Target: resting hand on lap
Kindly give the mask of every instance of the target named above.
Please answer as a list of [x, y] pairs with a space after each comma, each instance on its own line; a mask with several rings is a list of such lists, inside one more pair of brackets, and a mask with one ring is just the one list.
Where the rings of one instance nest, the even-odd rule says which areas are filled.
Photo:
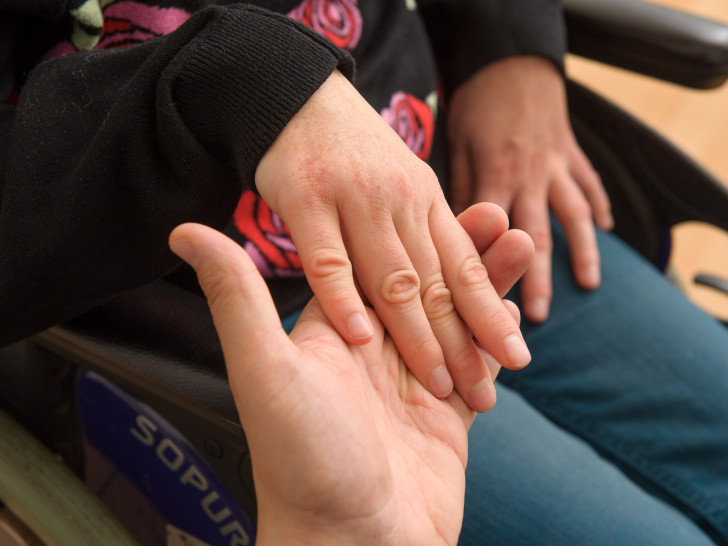
[[525, 230], [534, 239], [536, 254], [520, 285], [524, 315], [532, 321], [541, 322], [547, 318], [552, 297], [551, 270], [552, 246], [549, 207], [562, 226], [568, 241], [575, 280], [583, 289], [596, 289], [600, 283], [600, 258], [596, 240], [595, 226], [608, 231], [613, 225], [609, 200], [601, 180], [580, 148], [573, 134], [568, 116], [565, 88], [562, 76], [550, 61], [539, 57], [515, 56], [496, 61], [477, 72], [456, 89], [449, 104], [449, 137], [451, 152], [451, 198], [455, 212], [475, 202], [488, 201], [498, 204], [509, 212], [513, 227]]

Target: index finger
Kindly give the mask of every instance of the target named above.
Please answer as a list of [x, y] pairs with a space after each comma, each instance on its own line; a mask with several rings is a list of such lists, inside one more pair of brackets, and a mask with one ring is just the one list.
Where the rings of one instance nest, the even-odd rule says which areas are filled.
[[472, 241], [444, 203], [438, 203], [432, 207], [429, 222], [433, 241], [440, 257], [446, 283], [452, 294], [452, 299], [459, 314], [473, 333], [483, 348], [505, 367], [515, 369], [522, 368], [530, 362], [531, 356], [523, 338], [518, 325], [498, 295]]
[[315, 206], [302, 207], [292, 211], [286, 220], [291, 230], [291, 235], [300, 257], [306, 277], [324, 312], [338, 333], [348, 342], [354, 344], [365, 344], [372, 338], [373, 329], [363, 302], [359, 294], [354, 281], [352, 266], [344, 243], [337, 209], [333, 204], [322, 201]]

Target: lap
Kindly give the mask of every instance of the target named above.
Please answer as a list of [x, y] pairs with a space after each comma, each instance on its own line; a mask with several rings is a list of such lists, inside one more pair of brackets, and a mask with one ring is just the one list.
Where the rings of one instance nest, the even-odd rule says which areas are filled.
[[478, 545], [598, 544], [603, 545], [641, 544], [646, 546], [662, 544], [705, 545], [713, 544], [694, 523], [663, 501], [650, 495], [637, 486], [614, 465], [601, 457], [592, 447], [574, 435], [556, 426], [526, 402], [518, 393], [498, 385], [498, 402], [492, 411], [477, 418], [470, 433], [469, 460], [466, 476], [465, 517], [459, 546]]
[[[697, 545], [728, 542], [728, 335], [724, 327], [691, 305], [652, 267], [608, 233], [598, 235], [603, 262], [603, 285], [596, 292], [583, 292], [573, 285], [565, 243], [557, 228], [555, 235], [554, 300], [548, 323], [538, 326], [524, 323], [523, 330], [533, 354], [533, 363], [522, 372], [501, 371], [496, 408], [476, 420], [470, 434], [465, 513], [460, 545], [579, 544], [666, 544]], [[297, 314], [283, 322], [290, 330]]]
[[[557, 233], [554, 263], [554, 301], [550, 320], [539, 326], [524, 324], [524, 333], [535, 358], [526, 370], [514, 373], [503, 372], [500, 381], [528, 401], [528, 405], [591, 448], [652, 497], [669, 503], [699, 523], [718, 540], [728, 541], [728, 374], [728, 334], [725, 328], [689, 303], [655, 270], [610, 234], [600, 234], [599, 240], [603, 261], [603, 285], [591, 294], [578, 289], [572, 281], [563, 237]], [[538, 460], [555, 447], [545, 442], [532, 456]], [[574, 461], [563, 460], [564, 473], [572, 472]], [[531, 460], [521, 463], [513, 461], [514, 470], [535, 463]]]

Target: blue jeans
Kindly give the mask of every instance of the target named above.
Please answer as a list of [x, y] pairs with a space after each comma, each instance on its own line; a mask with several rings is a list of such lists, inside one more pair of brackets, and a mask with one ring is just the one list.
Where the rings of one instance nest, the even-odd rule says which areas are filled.
[[656, 271], [611, 234], [598, 235], [603, 264], [603, 284], [597, 291], [586, 293], [574, 285], [563, 235], [555, 230], [554, 299], [550, 319], [542, 326], [524, 323], [523, 330], [534, 359], [528, 368], [518, 372], [501, 371], [496, 409], [478, 417], [471, 431], [464, 523], [460, 545], [575, 545], [579, 544], [650, 545], [728, 544], [728, 330], [693, 306]]

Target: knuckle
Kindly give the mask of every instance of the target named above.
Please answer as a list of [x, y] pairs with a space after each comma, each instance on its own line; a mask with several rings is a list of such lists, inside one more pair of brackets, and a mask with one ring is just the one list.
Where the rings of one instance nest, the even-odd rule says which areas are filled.
[[460, 284], [466, 287], [473, 288], [479, 287], [490, 284], [490, 279], [486, 268], [478, 258], [474, 257], [469, 257], [461, 264], [457, 272], [457, 278]]
[[546, 227], [536, 227], [529, 229], [528, 233], [532, 240], [536, 249], [541, 251], [546, 250], [550, 251], [552, 247], [552, 240], [550, 230]]
[[439, 343], [433, 337], [429, 337], [422, 340], [414, 346], [410, 354], [410, 360], [413, 362], [425, 363], [429, 368], [433, 363], [442, 359], [442, 355]]
[[331, 174], [328, 169], [327, 162], [315, 161], [308, 157], [299, 160], [295, 162], [295, 166], [290, 169], [287, 176], [288, 182], [286, 186], [286, 191], [281, 193], [291, 195], [295, 200], [302, 199], [308, 199], [313, 200], [329, 194]]
[[313, 251], [304, 262], [304, 268], [310, 280], [314, 281], [321, 280], [330, 280], [333, 278], [344, 277], [348, 278], [352, 271], [351, 264], [347, 256], [336, 249], [322, 248]]
[[219, 268], [209, 268], [200, 271], [199, 279], [209, 305], [212, 310], [217, 314], [225, 315], [231, 307], [233, 307], [238, 296], [238, 284], [243, 284], [243, 280], [237, 280], [237, 276], [230, 271]]
[[355, 156], [349, 156], [346, 160], [345, 165], [346, 173], [346, 177], [349, 184], [358, 191], [367, 194], [374, 192], [381, 192], [382, 184], [378, 177], [374, 176], [366, 162], [361, 157]]
[[419, 165], [421, 169], [421, 177], [424, 182], [430, 185], [437, 186], [439, 187], [440, 183], [436, 174], [432, 168], [427, 164], [422, 161]]
[[567, 209], [566, 213], [567, 217], [574, 221], [579, 221], [589, 219], [592, 217], [592, 210], [588, 202], [584, 199], [580, 199]]
[[454, 312], [455, 308], [453, 302], [451, 293], [445, 284], [444, 280], [440, 279], [432, 283], [423, 291], [422, 298], [422, 303], [426, 314], [429, 320], [434, 321], [445, 318]]
[[383, 299], [389, 304], [398, 305], [409, 303], [419, 296], [420, 286], [419, 278], [414, 270], [397, 270], [387, 275], [381, 284], [381, 288], [380, 292]]
[[410, 203], [416, 200], [422, 193], [423, 188], [439, 187], [439, 183], [435, 174], [429, 166], [419, 160], [416, 163], [396, 168], [392, 174], [393, 180], [398, 193], [405, 203]]
[[448, 359], [448, 367], [454, 375], [472, 372], [474, 362], [480, 362], [481, 357], [474, 343], [469, 343], [463, 347]]
[[417, 191], [416, 182], [410, 174], [400, 169], [393, 175], [393, 179], [395, 186], [397, 195], [402, 199], [404, 203], [411, 203], [415, 198], [418, 192]]
[[502, 313], [497, 310], [492, 310], [485, 313], [484, 323], [487, 330], [493, 332], [499, 332], [500, 337], [504, 338], [518, 333], [518, 329], [515, 325], [515, 322], [509, 321], [510, 315], [508, 312]]

